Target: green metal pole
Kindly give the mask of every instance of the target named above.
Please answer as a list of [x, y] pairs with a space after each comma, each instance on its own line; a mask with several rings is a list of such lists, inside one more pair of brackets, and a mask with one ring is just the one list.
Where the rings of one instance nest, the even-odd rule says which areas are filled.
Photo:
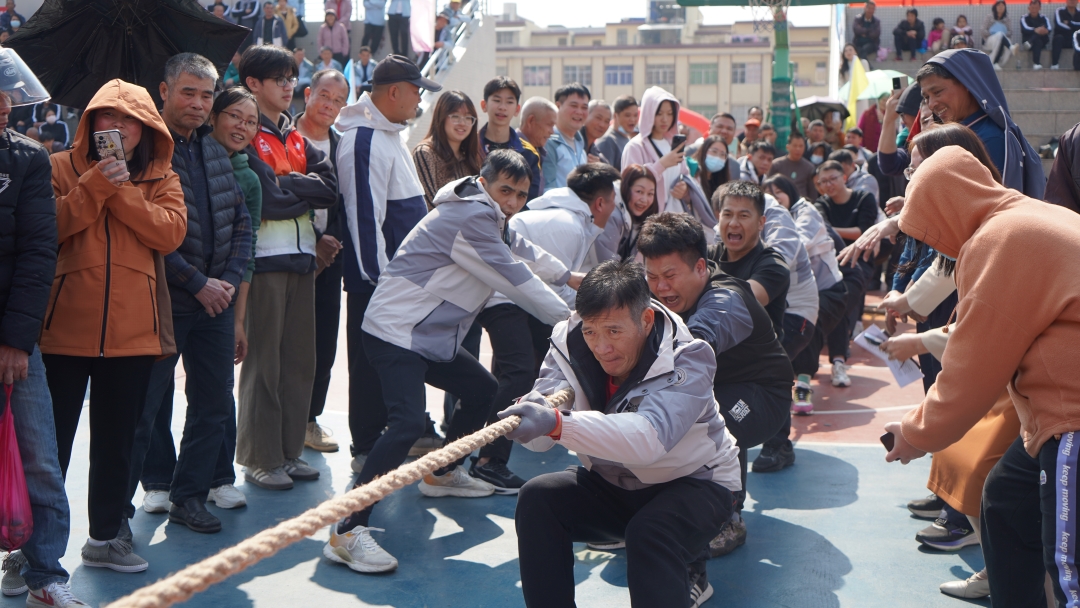
[[791, 90], [792, 79], [789, 58], [789, 48], [786, 16], [783, 9], [779, 4], [773, 7], [775, 38], [771, 104], [771, 110], [773, 125], [777, 133], [776, 147], [780, 150], [784, 150], [791, 130], [792, 103]]

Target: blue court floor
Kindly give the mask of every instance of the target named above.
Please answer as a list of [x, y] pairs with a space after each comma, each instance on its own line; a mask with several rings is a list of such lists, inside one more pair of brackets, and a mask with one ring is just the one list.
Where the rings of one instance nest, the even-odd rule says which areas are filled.
[[[744, 514], [749, 532], [747, 544], [729, 556], [709, 561], [708, 572], [716, 593], [707, 607], [918, 607], [990, 605], [949, 598], [938, 593], [938, 583], [965, 578], [983, 566], [978, 546], [951, 554], [920, 550], [913, 535], [929, 523], [911, 518], [904, 505], [910, 499], [924, 496], [929, 463], [927, 458], [907, 466], [884, 463], [881, 445], [800, 442], [795, 466], [775, 474], [749, 474], [750, 501]], [[387, 529], [375, 538], [401, 562], [398, 572], [374, 577], [357, 574], [320, 557], [327, 531], [300, 543], [195, 597], [185, 605], [204, 607], [319, 607], [388, 606], [399, 607], [522, 607], [513, 519], [515, 498], [495, 496], [482, 499], [426, 498], [412, 486], [398, 492], [378, 507], [372, 524]], [[305, 458], [324, 473], [318, 482], [299, 483], [291, 492], [272, 492], [239, 483], [249, 499], [248, 507], [228, 512], [209, 507], [223, 519], [224, 532], [204, 536], [140, 510], [132, 523], [137, 553], [150, 561], [150, 570], [137, 575], [80, 567], [79, 550], [87, 536], [86, 494], [88, 436], [85, 424], [80, 430], [68, 486], [72, 507], [72, 527], [68, 553], [62, 563], [71, 571], [74, 592], [95, 607], [106, 603], [294, 515], [347, 488], [351, 480], [348, 451], [325, 455], [308, 451]], [[576, 572], [579, 607], [629, 607], [623, 552], [596, 552], [579, 545]], [[527, 478], [578, 463], [562, 448], [539, 455], [516, 447], [510, 467]], [[321, 419], [347, 446], [348, 430], [343, 412], [328, 411]], [[24, 597], [0, 599], [0, 608], [22, 607]], [[182, 394], [177, 394], [178, 412], [184, 412]]]

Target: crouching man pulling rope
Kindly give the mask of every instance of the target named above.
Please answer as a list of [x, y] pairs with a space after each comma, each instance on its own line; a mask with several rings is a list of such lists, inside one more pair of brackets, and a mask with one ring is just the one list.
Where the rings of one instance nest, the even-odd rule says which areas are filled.
[[[585, 277], [576, 296], [576, 314], [554, 327], [550, 348], [533, 391], [498, 416], [521, 416], [520, 426], [506, 435], [535, 451], [546, 451], [558, 443], [577, 453], [584, 466], [535, 477], [520, 490], [516, 514], [520, 572], [527, 607], [560, 608], [574, 606], [573, 542], [626, 542], [627, 578], [633, 607], [700, 605], [714, 593], [705, 576], [706, 549], [734, 508], [733, 492], [741, 489], [738, 451], [712, 396], [716, 360], [709, 343], [693, 338], [680, 318], [652, 299], [640, 264], [614, 261], [599, 265]], [[572, 407], [553, 408], [543, 396], [569, 388], [576, 394]]]

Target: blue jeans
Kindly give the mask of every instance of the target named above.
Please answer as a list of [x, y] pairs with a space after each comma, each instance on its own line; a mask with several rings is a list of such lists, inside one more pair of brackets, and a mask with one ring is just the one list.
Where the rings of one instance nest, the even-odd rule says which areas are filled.
[[[233, 397], [234, 316], [233, 308], [213, 317], [203, 311], [187, 314], [175, 314], [173, 318], [174, 332], [178, 353], [184, 355], [188, 407], [179, 459], [176, 455], [171, 428], [175, 387], [175, 369], [179, 354], [155, 363], [147, 393], [147, 401], [136, 432], [129, 483], [129, 497], [133, 496], [140, 480], [145, 490], [171, 490], [171, 501], [178, 504], [191, 497], [205, 498], [210, 488], [233, 483], [235, 479], [234, 464], [236, 425], [235, 401]], [[134, 515], [135, 507], [129, 503], [127, 510], [128, 518]]]
[[36, 346], [29, 357], [27, 379], [15, 383], [11, 401], [15, 427], [32, 509], [34, 528], [32, 536], [21, 549], [29, 564], [23, 568], [22, 575], [31, 589], [37, 590], [56, 582], [66, 582], [69, 576], [58, 560], [66, 553], [70, 526], [70, 514], [58, 454], [52, 401], [40, 352]]

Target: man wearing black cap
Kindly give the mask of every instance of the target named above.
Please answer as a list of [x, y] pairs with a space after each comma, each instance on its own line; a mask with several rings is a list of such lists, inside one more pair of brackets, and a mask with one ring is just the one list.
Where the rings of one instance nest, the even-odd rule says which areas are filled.
[[340, 179], [339, 185], [347, 220], [342, 256], [344, 260], [344, 286], [347, 293], [347, 332], [350, 382], [349, 401], [349, 422], [352, 439], [353, 471], [360, 473], [366, 456], [385, 427], [387, 416], [378, 375], [368, 361], [361, 342], [361, 324], [379, 277], [407, 234], [428, 213], [423, 191], [410, 153], [400, 137], [409, 120], [415, 117], [422, 90], [440, 91], [440, 84], [422, 77], [415, 64], [400, 55], [389, 55], [377, 64], [371, 77], [372, 91], [363, 93], [356, 103], [342, 109], [335, 126], [342, 135], [336, 152]]
[[[918, 118], [923, 95], [919, 83], [915, 82], [902, 91], [893, 91], [886, 103], [878, 151], [878, 164], [882, 173], [887, 176], [900, 176], [911, 161], [906, 148], [908, 134]], [[903, 125], [902, 140], [898, 139], [896, 121], [898, 117]]]

